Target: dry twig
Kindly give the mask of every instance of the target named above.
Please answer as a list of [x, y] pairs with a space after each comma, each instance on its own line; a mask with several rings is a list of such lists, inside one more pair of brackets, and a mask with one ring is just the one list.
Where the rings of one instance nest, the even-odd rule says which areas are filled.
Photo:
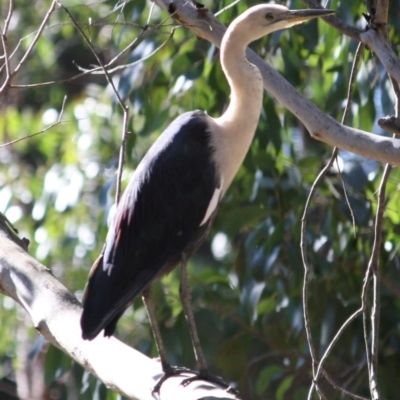
[[123, 112], [122, 137], [120, 151], [118, 172], [117, 177], [116, 200], [117, 205], [120, 199], [121, 189], [121, 183], [124, 161], [125, 150], [127, 138], [129, 134], [127, 127], [128, 125], [129, 109], [124, 102], [120, 96], [118, 91], [109, 73], [103, 64], [93, 46], [90, 40], [79, 25], [70, 12], [63, 4], [56, 0], [60, 8], [64, 10], [72, 22], [75, 27], [84, 39], [86, 43], [89, 47], [92, 53], [96, 58], [96, 59], [104, 73], [105, 76], [108, 83], [111, 87]]
[[62, 120], [62, 118], [66, 104], [67, 96], [64, 96], [62, 106], [60, 111], [59, 116], [56, 122], [48, 126], [40, 131], [34, 133], [14, 140], [0, 145], [0, 149], [7, 146], [12, 145], [21, 141], [23, 141], [31, 138], [41, 134], [62, 123], [69, 122], [71, 121], [69, 120]]
[[[360, 310], [356, 312], [346, 320], [333, 339], [324, 354], [319, 363], [318, 363], [312, 337], [308, 307], [308, 295], [309, 265], [307, 260], [305, 239], [306, 231], [306, 219], [308, 210], [317, 187], [330, 169], [337, 158], [339, 148], [335, 147], [329, 161], [320, 173], [314, 182], [308, 196], [302, 220], [301, 231], [301, 252], [303, 261], [303, 265], [305, 270], [303, 284], [303, 309], [306, 333], [312, 361], [313, 371], [313, 382], [310, 388], [307, 400], [311, 400], [314, 389], [318, 390], [318, 380], [323, 369], [323, 364], [335, 344], [336, 344], [344, 330], [361, 312]], [[354, 86], [358, 66], [364, 46], [361, 42], [357, 48], [352, 67], [349, 83], [347, 102], [342, 119], [342, 123], [345, 123], [352, 103]], [[345, 186], [342, 179], [346, 201], [351, 213], [354, 227], [354, 216], [347, 195]], [[350, 392], [340, 388], [339, 390], [345, 391], [350, 395], [357, 399], [356, 395], [350, 394]], [[329, 376], [324, 370], [324, 374], [328, 381]]]

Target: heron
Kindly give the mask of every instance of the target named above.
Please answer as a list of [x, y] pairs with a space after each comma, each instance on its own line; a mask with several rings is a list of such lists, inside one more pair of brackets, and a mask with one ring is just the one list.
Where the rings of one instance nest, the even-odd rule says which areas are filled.
[[176, 118], [157, 139], [136, 168], [118, 205], [114, 219], [110, 226], [103, 250], [91, 269], [83, 300], [83, 311], [81, 319], [82, 338], [91, 340], [104, 330], [105, 337], [114, 334], [118, 320], [136, 297], [142, 294], [149, 317], [165, 376], [175, 372], [168, 362], [156, 319], [150, 290], [150, 286], [154, 279], [167, 273], [181, 263], [180, 297], [188, 324], [198, 369], [198, 376], [206, 379], [210, 377], [197, 333], [191, 303], [191, 294], [187, 279], [187, 261], [205, 239], [215, 218], [219, 204], [239, 169], [253, 140], [262, 108], [263, 90], [262, 76], [258, 68], [247, 60], [245, 53], [248, 44], [272, 32], [298, 24], [313, 18], [328, 16], [335, 11], [323, 9], [291, 10], [280, 5], [262, 5], [252, 7], [236, 18], [229, 26], [222, 40], [220, 55], [222, 67], [230, 87], [230, 101], [226, 110], [220, 117], [214, 118], [199, 110], [184, 113]]

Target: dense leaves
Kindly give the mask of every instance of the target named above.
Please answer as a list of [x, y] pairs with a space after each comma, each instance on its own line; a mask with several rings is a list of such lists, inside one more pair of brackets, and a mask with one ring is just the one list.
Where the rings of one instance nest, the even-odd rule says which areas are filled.
[[[300, 226], [305, 203], [313, 181], [330, 156], [331, 148], [311, 140], [297, 119], [266, 94], [261, 119], [251, 150], [224, 200], [208, 240], [189, 264], [194, 306], [201, 339], [211, 369], [239, 387], [244, 399], [305, 399], [311, 382], [311, 362], [304, 328], [302, 298], [303, 268], [300, 251]], [[31, 242], [29, 250], [80, 298], [91, 265], [100, 251], [107, 231], [107, 215], [114, 201], [117, 164], [122, 131], [122, 113], [112, 89], [103, 76], [90, 74], [69, 82], [64, 81], [98, 62], [66, 13], [60, 10], [54, 12], [31, 57], [13, 83], [20, 86], [59, 80], [51, 85], [9, 89], [0, 101], [0, 142], [6, 143], [40, 131], [62, 119], [55, 126], [38, 135], [0, 149], [0, 209]], [[136, 0], [125, 3], [112, 1], [87, 3], [68, 1], [64, 3], [91, 41], [102, 61], [106, 63], [130, 45], [117, 64], [141, 62], [113, 74], [120, 95], [130, 108], [129, 128], [123, 184], [151, 144], [173, 118], [185, 110], [203, 109], [213, 116], [221, 115], [229, 100], [229, 90], [218, 60], [218, 49], [195, 38], [191, 32], [180, 27], [172, 33], [173, 21], [155, 6], [149, 19], [151, 4]], [[372, 247], [376, 196], [382, 172], [379, 164], [341, 152], [337, 163], [317, 189], [307, 217], [307, 253], [312, 272], [308, 299], [312, 332], [320, 357], [341, 325], [360, 305], [361, 286]], [[278, 32], [252, 45], [254, 50], [280, 71], [294, 86], [335, 119], [341, 120], [346, 100], [351, 66], [357, 44], [321, 21], [314, 21], [287, 31]], [[400, 290], [398, 169], [393, 171], [389, 182], [381, 261], [382, 289], [379, 377], [383, 398], [396, 398], [399, 388], [397, 377], [400, 371], [399, 296]], [[357, 76], [349, 125], [379, 133], [375, 120], [393, 110], [393, 97], [387, 76], [375, 58], [366, 51]], [[43, 375], [49, 398], [116, 399], [115, 395], [58, 350], [39, 345], [46, 358]], [[159, 319], [171, 363], [194, 367], [194, 359], [178, 295], [178, 275], [175, 271], [155, 285]], [[324, 366], [336, 383], [367, 397], [369, 392], [362, 322], [360, 317], [347, 328]], [[15, 333], [26, 327], [21, 312], [8, 298], [0, 297], [0, 375], [13, 380], [23, 359], [15, 357], [22, 345]], [[23, 39], [14, 59], [21, 59], [51, 2], [30, 2], [25, 0], [15, 3], [14, 15], [7, 40], [11, 49]], [[118, 324], [117, 336], [153, 357], [157, 355], [141, 299], [137, 299]], [[331, 1], [329, 5], [349, 25], [364, 26], [364, 2]], [[255, 1], [243, 1], [219, 16], [226, 24]], [[400, 23], [393, 13], [388, 34], [395, 48], [399, 47]], [[344, 398], [326, 382], [322, 385], [329, 399]], [[222, 1], [206, 5], [215, 12], [228, 4]], [[291, 8], [305, 8], [300, 1], [287, 1]], [[37, 334], [31, 331], [29, 342], [33, 349]], [[7, 14], [7, 2], [2, 2], [1, 15]]]

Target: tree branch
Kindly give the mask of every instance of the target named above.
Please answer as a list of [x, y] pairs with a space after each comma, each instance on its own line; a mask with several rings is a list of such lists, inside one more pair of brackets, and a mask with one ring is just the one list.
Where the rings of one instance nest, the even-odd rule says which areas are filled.
[[385, 30], [387, 24], [388, 14], [389, 4], [389, 0], [378, 0], [377, 3], [376, 12], [373, 20], [374, 24], [380, 25], [381, 24], [385, 25]]
[[[286, 108], [290, 110], [306, 127], [313, 138], [356, 154], [382, 162], [400, 166], [400, 140], [375, 135], [368, 132], [342, 125], [317, 107], [310, 101], [303, 96], [276, 71], [248, 48], [247, 55], [249, 60], [259, 68], [262, 73], [264, 88]], [[219, 47], [226, 28], [211, 12], [204, 8], [197, 9], [193, 3], [185, 0], [176, 0], [172, 2], [168, 0], [154, 0], [160, 7], [169, 12], [176, 21], [193, 31], [199, 37], [207, 40]], [[388, 54], [388, 51], [381, 51], [376, 54], [380, 57]], [[364, 38], [373, 43], [372, 33]], [[398, 73], [400, 78], [400, 62], [398, 62]], [[395, 70], [392, 75], [396, 77]], [[361, 35], [366, 35], [369, 31]]]
[[[350, 37], [360, 42], [360, 34], [362, 31], [347, 24], [338, 18], [334, 16], [329, 16], [324, 18], [325, 21], [339, 31], [345, 35]], [[320, 9], [325, 8], [316, 0], [301, 0], [307, 7], [315, 9]]]
[[[345, 329], [363, 310], [359, 310], [347, 319], [330, 343], [319, 363], [316, 357], [316, 351], [312, 337], [308, 306], [308, 288], [310, 269], [307, 258], [306, 237], [306, 231], [307, 213], [318, 185], [324, 178], [335, 162], [335, 159], [337, 163], [338, 148], [335, 147], [329, 161], [320, 173], [314, 182], [310, 191], [306, 204], [302, 220], [301, 229], [301, 240], [300, 244], [303, 264], [305, 270], [303, 282], [303, 312], [307, 339], [313, 363], [313, 382], [309, 391], [308, 399], [312, 398], [314, 388], [318, 390], [318, 381], [321, 371], [327, 380], [331, 381], [329, 375], [323, 369], [323, 364], [333, 347], [339, 339]], [[348, 89], [347, 101], [342, 120], [342, 124], [347, 120], [353, 99], [354, 85], [361, 55], [364, 49], [364, 45], [360, 43], [357, 48], [352, 67]], [[345, 198], [348, 205], [354, 226], [354, 216], [346, 192], [345, 184], [341, 175]], [[341, 176], [339, 165], [338, 170]], [[342, 388], [338, 389], [343, 392]], [[353, 394], [351, 396], [358, 396]]]
[[[44, 18], [37, 32], [36, 33], [34, 38], [27, 50], [21, 59], [18, 64], [12, 72], [8, 68], [8, 57], [6, 53], [6, 46], [4, 45], [4, 49], [6, 60], [5, 59], [7, 70], [7, 74], [6, 78], [3, 83], [3, 84], [0, 88], [0, 94], [7, 88], [11, 81], [13, 77], [17, 74], [31, 54], [43, 32], [47, 23], [50, 18], [56, 7], [56, 3], [57, 2], [53, 1]], [[12, 11], [12, 3], [10, 3], [9, 16], [11, 15]], [[9, 17], [7, 17], [6, 24], [5, 28], [8, 28], [9, 21], [8, 20]], [[5, 36], [5, 34], [2, 35]]]
[[[155, 400], [151, 392], [163, 373], [159, 362], [146, 356], [124, 344], [114, 337], [108, 338], [100, 336], [92, 341], [84, 341], [81, 337], [80, 319], [81, 311], [81, 306], [78, 300], [53, 276], [49, 270], [29, 255], [24, 249], [26, 242], [19, 239], [4, 216], [0, 213], [0, 292], [12, 298], [24, 308], [31, 317], [34, 327], [51, 343], [66, 353], [101, 380], [108, 387], [131, 399], [146, 400]], [[168, 378], [162, 386], [160, 393], [160, 400], [174, 400], [181, 398], [194, 400], [209, 396], [227, 399], [235, 398], [222, 388], [205, 381], [195, 381], [184, 387], [180, 383], [191, 374]]]
[[368, 46], [369, 49], [374, 52], [381, 62], [388, 73], [390, 75], [399, 82], [400, 80], [400, 61], [392, 49], [389, 43], [386, 38], [386, 34], [380, 30], [370, 29], [361, 34], [360, 37], [363, 43]]

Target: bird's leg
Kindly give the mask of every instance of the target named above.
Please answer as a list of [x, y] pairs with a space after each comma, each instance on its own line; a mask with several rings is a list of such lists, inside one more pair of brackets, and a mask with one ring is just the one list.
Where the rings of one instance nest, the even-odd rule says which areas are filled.
[[207, 364], [204, 355], [200, 342], [194, 318], [191, 301], [191, 291], [188, 283], [187, 266], [187, 254], [182, 255], [181, 273], [180, 296], [184, 312], [188, 325], [194, 351], [199, 372], [196, 376], [185, 379], [181, 384], [185, 386], [195, 380], [205, 380], [219, 385], [225, 388], [227, 392], [237, 394], [237, 391], [234, 389], [221, 378], [210, 373], [207, 368]]
[[187, 255], [184, 253], [182, 256], [181, 273], [180, 292], [180, 296], [183, 308], [184, 313], [187, 321], [197, 364], [200, 373], [207, 371], [207, 365], [202, 348], [200, 342], [194, 318], [191, 301], [192, 301], [191, 292], [188, 282], [187, 269]]
[[152, 330], [164, 374], [159, 380], [155, 386], [153, 390], [153, 394], [159, 394], [162, 384], [171, 376], [186, 372], [192, 373], [196, 373], [188, 368], [180, 367], [172, 367], [168, 361], [166, 352], [161, 335], [161, 334], [155, 313], [155, 308], [150, 286], [142, 292], [142, 299], [146, 309]]
[[169, 363], [167, 357], [165, 349], [158, 324], [155, 313], [155, 309], [150, 286], [142, 292], [142, 299], [145, 306], [150, 323], [153, 334], [156, 344], [157, 350], [159, 355], [163, 370], [165, 372], [170, 368], [171, 368]]

